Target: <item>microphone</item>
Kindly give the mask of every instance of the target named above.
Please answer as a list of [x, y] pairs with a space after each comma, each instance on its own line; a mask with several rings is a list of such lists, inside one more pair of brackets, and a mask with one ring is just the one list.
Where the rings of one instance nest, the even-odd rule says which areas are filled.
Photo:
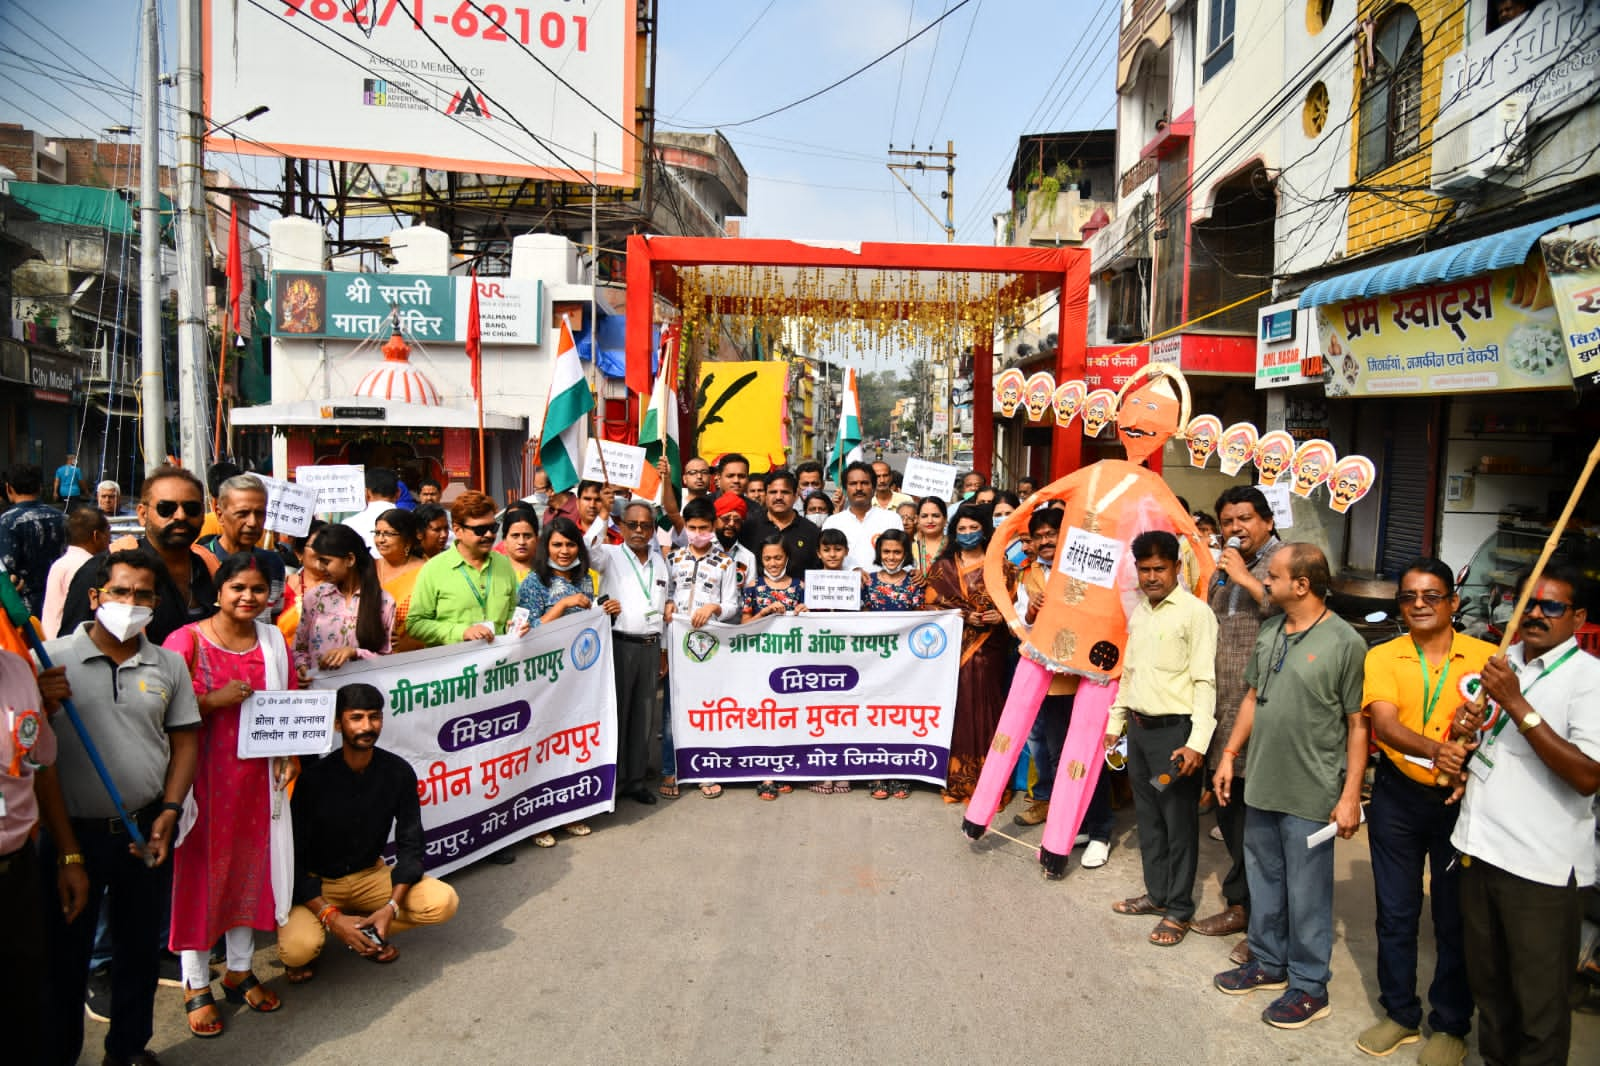
[[[1237, 550], [1240, 546], [1242, 542], [1240, 537], [1236, 536], [1231, 536], [1225, 541], [1224, 550], [1231, 549]], [[1228, 583], [1228, 577], [1226, 571], [1219, 568], [1214, 588], [1222, 588]]]

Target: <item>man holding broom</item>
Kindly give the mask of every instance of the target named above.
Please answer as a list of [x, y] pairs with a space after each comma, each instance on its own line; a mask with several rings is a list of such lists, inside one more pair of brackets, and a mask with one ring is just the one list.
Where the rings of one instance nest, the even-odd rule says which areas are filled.
[[[1469, 982], [1479, 1013], [1479, 1047], [1485, 1063], [1567, 1063], [1571, 1036], [1569, 993], [1578, 956], [1581, 890], [1596, 879], [1592, 797], [1600, 787], [1600, 661], [1580, 650], [1574, 634], [1586, 621], [1587, 580], [1576, 566], [1550, 565], [1534, 583], [1518, 632], [1521, 641], [1488, 661], [1482, 671], [1482, 688], [1498, 707], [1467, 766], [1465, 793], [1451, 843], [1461, 852], [1460, 894]], [[1469, 732], [1477, 730], [1477, 720], [1463, 723]]]

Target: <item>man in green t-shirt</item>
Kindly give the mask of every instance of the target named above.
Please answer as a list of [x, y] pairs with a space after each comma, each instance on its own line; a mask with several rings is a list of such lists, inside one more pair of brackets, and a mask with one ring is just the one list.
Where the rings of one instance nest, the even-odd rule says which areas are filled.
[[1368, 731], [1361, 712], [1366, 644], [1345, 621], [1328, 611], [1326, 598], [1331, 579], [1326, 557], [1313, 545], [1295, 542], [1276, 553], [1268, 565], [1267, 593], [1284, 614], [1262, 625], [1244, 678], [1248, 687], [1224, 753], [1232, 754], [1249, 741], [1243, 796], [1231, 795], [1234, 759], [1224, 757], [1214, 777], [1218, 803], [1245, 802], [1245, 860], [1251, 903], [1248, 932], [1252, 961], [1216, 976], [1215, 985], [1226, 993], [1240, 996], [1259, 989], [1286, 990], [1262, 1013], [1263, 1020], [1277, 1028], [1297, 1029], [1330, 1014], [1327, 990], [1333, 941], [1334, 848], [1330, 838], [1308, 847], [1308, 837], [1334, 823], [1338, 837], [1350, 838], [1360, 824], [1360, 793], [1368, 749]]

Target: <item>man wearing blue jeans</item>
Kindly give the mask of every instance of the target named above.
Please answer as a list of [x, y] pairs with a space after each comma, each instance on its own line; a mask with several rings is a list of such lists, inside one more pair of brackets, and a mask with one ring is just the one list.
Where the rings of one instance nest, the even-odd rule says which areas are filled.
[[1259, 989], [1284, 989], [1283, 994], [1263, 1011], [1262, 1019], [1277, 1028], [1298, 1029], [1331, 1013], [1327, 991], [1333, 942], [1334, 847], [1330, 839], [1308, 848], [1307, 837], [1335, 822], [1337, 836], [1349, 839], [1360, 825], [1360, 792], [1367, 755], [1368, 731], [1361, 712], [1365, 643], [1348, 624], [1328, 611], [1325, 600], [1331, 579], [1325, 555], [1312, 544], [1287, 544], [1269, 563], [1266, 587], [1284, 615], [1263, 625], [1245, 674], [1247, 689], [1223, 755], [1231, 756], [1249, 740], [1244, 795], [1232, 795], [1234, 758], [1223, 757], [1213, 779], [1219, 803], [1245, 802], [1245, 861], [1251, 904], [1248, 932], [1252, 961], [1216, 976], [1215, 985], [1226, 994], [1244, 995]]

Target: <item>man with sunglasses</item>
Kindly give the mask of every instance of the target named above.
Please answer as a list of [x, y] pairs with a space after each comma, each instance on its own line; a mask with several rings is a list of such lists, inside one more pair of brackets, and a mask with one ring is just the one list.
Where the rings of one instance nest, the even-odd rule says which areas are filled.
[[1262, 1013], [1262, 1021], [1277, 1028], [1298, 1029], [1330, 1014], [1327, 990], [1333, 944], [1334, 847], [1330, 839], [1308, 847], [1308, 837], [1333, 825], [1339, 838], [1353, 837], [1360, 823], [1360, 797], [1368, 750], [1368, 729], [1360, 709], [1366, 644], [1350, 625], [1329, 611], [1326, 603], [1331, 577], [1325, 554], [1311, 543], [1290, 543], [1272, 557], [1264, 588], [1284, 614], [1262, 626], [1244, 676], [1247, 689], [1223, 755], [1232, 756], [1249, 739], [1245, 788], [1233, 790], [1233, 757], [1221, 760], [1213, 779], [1219, 804], [1246, 804], [1245, 847], [1251, 905], [1248, 928], [1251, 961], [1214, 977], [1216, 988], [1237, 997], [1259, 990], [1284, 990]]
[[[144, 633], [154, 643], [163, 643], [168, 635], [189, 623], [209, 616], [216, 611], [216, 596], [211, 577], [217, 563], [211, 553], [195, 549], [204, 519], [203, 486], [193, 474], [177, 466], [163, 465], [150, 472], [144, 481], [137, 513], [145, 531], [142, 537], [121, 539], [112, 543], [112, 551], [141, 548], [155, 554], [164, 564], [157, 573], [157, 603]], [[86, 564], [72, 580], [65, 602], [60, 633], [69, 633], [94, 617], [89, 591], [96, 586], [93, 564]]]
[[[48, 907], [50, 1015], [37, 1023], [56, 1041], [46, 1063], [77, 1063], [83, 1040], [84, 999], [101, 898], [110, 891], [111, 996], [104, 1062], [110, 1066], [153, 1061], [144, 1048], [150, 1037], [165, 922], [172, 892], [169, 854], [174, 845], [181, 804], [192, 783], [198, 757], [199, 710], [183, 657], [154, 644], [146, 632], [165, 569], [146, 551], [117, 551], [86, 564], [93, 619], [44, 646], [55, 667], [39, 674], [39, 689], [59, 741], [57, 767], [72, 831], [67, 839], [51, 831], [41, 836], [40, 861], [52, 896], [57, 866], [82, 865], [90, 881], [86, 906], [69, 921], [59, 908]], [[146, 837], [146, 849], [136, 851], [75, 729], [56, 712], [69, 697], [82, 717], [130, 816]]]
[[425, 562], [415, 581], [406, 622], [407, 631], [428, 647], [473, 640], [491, 640], [504, 632], [515, 606], [518, 583], [510, 559], [492, 550], [498, 528], [493, 499], [482, 492], [466, 491], [456, 498], [451, 508], [455, 539], [452, 546]]
[[[1551, 565], [1536, 584], [1518, 632], [1520, 642], [1483, 665], [1482, 686], [1498, 709], [1466, 767], [1465, 793], [1451, 843], [1460, 851], [1460, 890], [1468, 980], [1479, 1011], [1479, 1049], [1485, 1062], [1567, 1063], [1571, 1040], [1569, 996], [1579, 949], [1580, 891], [1594, 883], [1596, 873], [1594, 795], [1600, 788], [1600, 661], [1582, 651], [1574, 636], [1586, 622], [1590, 583], [1577, 566]], [[1480, 723], [1469, 715], [1464, 730], [1471, 737]]]
[[1495, 650], [1492, 645], [1454, 631], [1451, 620], [1459, 604], [1450, 569], [1438, 559], [1418, 558], [1401, 574], [1397, 604], [1408, 633], [1371, 649], [1366, 656], [1363, 707], [1383, 756], [1378, 762], [1368, 810], [1368, 834], [1375, 894], [1379, 999], [1386, 1017], [1360, 1034], [1357, 1047], [1379, 1058], [1420, 1039], [1422, 1007], [1417, 991], [1418, 931], [1423, 906], [1425, 866], [1433, 919], [1436, 962], [1429, 992], [1429, 1038], [1418, 1059], [1425, 1066], [1453, 1066], [1463, 1060], [1474, 1007], [1466, 975], [1457, 866], [1450, 840], [1459, 809], [1450, 802], [1451, 787], [1436, 784], [1437, 773], [1458, 774], [1467, 749], [1450, 736], [1450, 725], [1462, 703], [1461, 680], [1479, 672]]

